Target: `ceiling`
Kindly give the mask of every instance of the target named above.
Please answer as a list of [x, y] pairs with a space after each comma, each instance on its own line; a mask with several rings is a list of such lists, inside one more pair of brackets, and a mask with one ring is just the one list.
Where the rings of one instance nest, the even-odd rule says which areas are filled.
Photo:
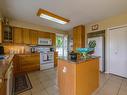
[[[77, 25], [90, 23], [96, 21], [112, 16], [117, 15], [121, 13], [127, 12], [127, 0], [0, 0], [0, 2], [2, 9], [3, 15], [7, 17], [12, 19], [26, 22], [39, 25], [48, 26], [63, 30], [68, 30]], [[43, 19], [37, 16], [36, 15], [37, 12], [39, 8], [45, 9], [50, 11], [67, 19], [71, 20], [71, 22], [67, 24], [63, 25]]]

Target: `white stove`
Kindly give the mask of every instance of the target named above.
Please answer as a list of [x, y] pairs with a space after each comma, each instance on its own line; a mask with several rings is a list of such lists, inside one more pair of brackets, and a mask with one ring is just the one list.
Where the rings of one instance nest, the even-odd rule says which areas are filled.
[[47, 69], [55, 67], [54, 66], [54, 52], [52, 52], [51, 53], [50, 48], [43, 48], [40, 52], [40, 70], [44, 70]]

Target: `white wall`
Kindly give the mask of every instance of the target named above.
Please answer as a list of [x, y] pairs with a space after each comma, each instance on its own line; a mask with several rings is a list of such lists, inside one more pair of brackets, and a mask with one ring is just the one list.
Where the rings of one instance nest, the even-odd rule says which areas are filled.
[[50, 27], [46, 26], [41, 26], [29, 23], [27, 23], [22, 21], [12, 20], [11, 20], [9, 21], [10, 25], [18, 27], [27, 28], [35, 30], [39, 30], [45, 32], [49, 32], [58, 33], [65, 34], [68, 32], [60, 30]]
[[[88, 24], [86, 26], [86, 30], [85, 28], [86, 34], [87, 35], [87, 33], [94, 32], [102, 30], [106, 30], [105, 38], [106, 40], [106, 72], [108, 72], [108, 67], [109, 59], [108, 61], [109, 57], [108, 59], [109, 55], [108, 52], [109, 54], [109, 49], [108, 51], [109, 47], [109, 42], [110, 40], [108, 30], [107, 32], [108, 28], [119, 26], [124, 25], [126, 25], [127, 23], [127, 13], [123, 13], [125, 14], [122, 14], [115, 16], [102, 20]], [[97, 24], [99, 25], [99, 29], [95, 31], [92, 31], [91, 28], [92, 25], [94, 25]], [[86, 43], [87, 41], [87, 37], [86, 38]]]

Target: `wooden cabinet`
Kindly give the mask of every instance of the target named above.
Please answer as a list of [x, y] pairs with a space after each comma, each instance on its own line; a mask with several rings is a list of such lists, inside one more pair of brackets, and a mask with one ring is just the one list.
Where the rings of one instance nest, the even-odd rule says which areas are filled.
[[56, 46], [56, 34], [54, 33], [50, 33], [50, 37], [52, 40], [52, 45], [55, 46]]
[[[14, 44], [26, 44], [30, 45], [28, 44], [33, 45], [37, 45], [38, 43], [38, 38], [47, 38], [52, 40], [52, 45], [55, 46], [56, 46], [56, 34], [54, 33], [45, 32], [33, 30], [24, 28], [17, 27], [13, 27], [13, 28], [11, 26], [10, 30], [12, 28], [12, 32], [10, 33], [11, 32], [7, 32], [8, 33], [10, 34], [7, 34], [6, 35], [6, 31], [4, 35], [2, 32], [3, 30], [2, 22], [0, 22], [0, 43], [5, 42], [13, 43], [14, 41]], [[4, 36], [5, 35], [7, 36]], [[11, 36], [8, 36], [9, 35]]]
[[38, 39], [38, 32], [34, 30], [30, 30], [30, 44], [35, 45], [37, 45]]
[[23, 73], [24, 72], [28, 72], [36, 70], [39, 70], [40, 68], [40, 55], [38, 54], [22, 54], [14, 56], [16, 57], [14, 63], [14, 74]]
[[11, 26], [2, 24], [2, 31], [1, 29], [2, 33], [2, 42], [5, 43], [12, 43], [13, 41], [13, 31]]
[[38, 54], [32, 54], [30, 55], [21, 55], [19, 58], [19, 62], [21, 65], [20, 64], [21, 68], [21, 71], [24, 72], [29, 72], [35, 70], [39, 70], [40, 66], [40, 55]]
[[54, 52], [54, 66], [57, 66], [58, 64], [58, 52]]
[[13, 59], [13, 64], [14, 68], [13, 73], [16, 74], [20, 73], [21, 71], [21, 67], [19, 63], [19, 55], [15, 55]]
[[0, 43], [2, 43], [2, 21], [0, 19]]
[[30, 33], [29, 29], [27, 29], [23, 28], [22, 31], [23, 29], [22, 33], [23, 31], [23, 38], [22, 39], [24, 44], [30, 44]]
[[75, 52], [77, 48], [84, 48], [85, 46], [85, 26], [81, 25], [80, 26], [74, 27], [73, 30], [73, 49]]
[[[59, 60], [58, 67], [57, 66], [58, 74], [58, 84], [60, 91], [60, 95], [76, 95], [75, 91], [76, 93], [76, 78], [75, 80], [76, 76], [76, 71], [75, 73], [76, 70], [76, 66], [74, 64], [70, 64], [66, 62], [68, 61]], [[64, 69], [67, 69], [67, 72], [63, 72]]]
[[51, 33], [47, 32], [38, 31], [38, 38], [50, 38], [50, 34]]
[[78, 63], [74, 63], [73, 61], [73, 63], [68, 60], [66, 60], [62, 59], [58, 61], [57, 71], [58, 73], [58, 84], [60, 92], [60, 95], [92, 95], [92, 94], [99, 86], [99, 58], [94, 58], [96, 59], [92, 59], [82, 62]]
[[12, 31], [10, 32], [11, 31], [7, 32], [5, 28], [5, 33], [2, 33], [3, 29], [3, 26], [1, 21], [0, 23], [0, 43], [5, 42], [13, 43], [14, 41], [14, 44], [26, 44], [37, 45], [38, 43], [38, 38], [45, 38], [52, 39], [53, 46], [57, 45], [56, 44], [56, 34], [54, 33], [45, 32], [41, 31], [38, 31], [30, 29], [23, 28], [17, 27], [12, 27], [14, 28], [10, 27], [10, 31], [12, 28]]
[[14, 27], [13, 26], [14, 36], [14, 43], [18, 44], [22, 44], [23, 43], [22, 40], [23, 42], [22, 37], [23, 39], [22, 32], [22, 28]]
[[7, 80], [3, 79], [1, 83], [0, 84], [0, 95], [6, 95], [6, 86]]

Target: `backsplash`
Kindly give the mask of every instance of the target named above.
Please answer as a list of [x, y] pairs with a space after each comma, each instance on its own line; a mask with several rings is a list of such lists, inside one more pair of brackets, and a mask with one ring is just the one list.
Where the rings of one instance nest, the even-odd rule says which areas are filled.
[[26, 45], [4, 45], [4, 50], [5, 54], [9, 54], [13, 53], [17, 54], [30, 53], [30, 47]]

